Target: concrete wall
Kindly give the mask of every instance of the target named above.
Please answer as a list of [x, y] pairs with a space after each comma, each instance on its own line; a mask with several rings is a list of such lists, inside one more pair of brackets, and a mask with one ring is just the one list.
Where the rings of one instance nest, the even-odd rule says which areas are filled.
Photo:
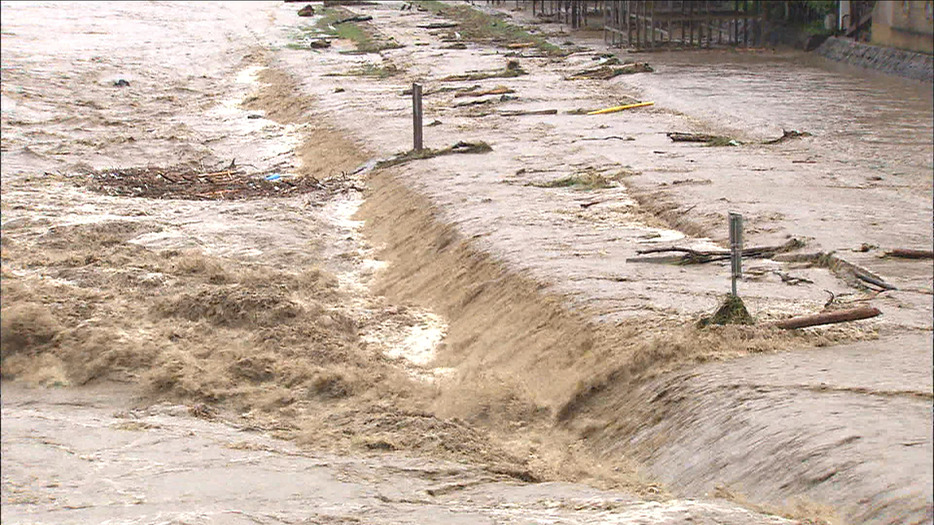
[[922, 53], [934, 54], [934, 1], [930, 0], [897, 1], [893, 0], [886, 1], [877, 1], [873, 10], [872, 19], [871, 42], [876, 44], [904, 49]]

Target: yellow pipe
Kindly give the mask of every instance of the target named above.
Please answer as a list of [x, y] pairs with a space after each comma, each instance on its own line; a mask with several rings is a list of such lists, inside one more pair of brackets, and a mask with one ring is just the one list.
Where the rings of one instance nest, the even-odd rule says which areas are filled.
[[624, 110], [629, 109], [648, 106], [654, 105], [654, 102], [642, 102], [640, 103], [632, 104], [613, 107], [592, 111], [587, 113], [587, 115], [595, 115], [612, 113]]

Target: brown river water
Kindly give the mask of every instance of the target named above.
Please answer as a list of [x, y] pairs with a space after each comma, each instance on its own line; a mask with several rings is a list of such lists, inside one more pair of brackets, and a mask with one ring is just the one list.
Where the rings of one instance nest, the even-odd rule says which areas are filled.
[[[470, 115], [449, 93], [426, 99], [426, 141], [432, 148], [478, 138], [494, 146], [491, 154], [439, 157], [385, 170], [367, 183], [370, 193], [210, 202], [125, 198], [95, 194], [62, 177], [84, 164], [92, 167], [227, 163], [325, 176], [410, 148], [410, 119], [405, 87], [464, 70], [501, 68], [504, 51], [484, 43], [444, 51], [440, 36], [416, 27], [435, 18], [388, 3], [352, 8], [374, 16], [373, 26], [405, 46], [375, 55], [340, 54], [346, 42], [322, 52], [287, 47], [301, 20], [292, 3], [78, 3], [3, 3], [3, 170], [4, 312], [14, 297], [52, 305], [55, 315], [92, 305], [101, 313], [77, 327], [60, 326], [74, 344], [33, 375], [67, 382], [74, 370], [135, 383], [167, 368], [185, 376], [166, 403], [156, 404], [133, 387], [37, 390], [5, 381], [3, 389], [3, 522], [74, 523], [111, 520], [138, 523], [555, 523], [785, 523], [783, 519], [743, 507], [744, 500], [786, 510], [800, 497], [811, 515], [835, 515], [856, 523], [931, 522], [931, 268], [929, 262], [895, 261], [855, 250], [862, 244], [930, 249], [934, 119], [931, 86], [866, 72], [796, 52], [708, 52], [633, 54], [657, 68], [654, 74], [576, 83], [563, 78], [593, 61], [586, 53], [559, 60], [520, 58], [529, 76], [486, 81], [518, 90], [508, 109], [558, 108], [558, 115], [527, 118]], [[793, 335], [738, 331], [723, 340], [691, 331], [682, 341], [670, 335], [716, 305], [729, 277], [724, 265], [639, 265], [622, 261], [655, 242], [711, 246], [727, 206], [747, 214], [750, 244], [784, 242], [789, 235], [806, 237], [811, 250], [836, 250], [906, 290], [876, 295], [856, 291], [825, 269], [754, 262], [741, 289], [754, 314], [764, 319], [818, 311], [830, 290], [845, 301], [871, 301], [886, 313], [874, 321]], [[257, 297], [281, 289], [306, 305], [298, 322], [354, 342], [329, 371], [357, 394], [337, 401], [273, 382], [252, 384], [234, 375], [260, 345], [251, 326], [218, 328], [203, 320], [153, 316], [166, 298], [220, 296], [239, 285]], [[558, 315], [540, 289], [609, 324], [635, 319], [633, 350], [652, 357], [674, 348], [713, 362], [662, 373], [633, 391], [622, 380], [583, 402], [567, 424], [525, 434], [524, 425], [553, 409], [574, 384], [583, 385], [620, 361], [611, 344], [574, 356], [579, 319]], [[770, 147], [709, 148], [668, 142], [665, 130], [712, 131], [750, 142], [778, 137], [783, 129], [810, 132], [815, 136]], [[576, 482], [634, 460], [667, 490], [604, 491]], [[542, 187], [549, 177], [631, 166], [626, 183], [595, 191]], [[243, 402], [236, 424], [207, 420], [192, 400], [208, 392]], [[549, 472], [558, 483], [531, 483], [479, 466], [488, 455]], [[566, 114], [574, 108], [611, 106], [621, 95], [656, 101], [656, 109], [591, 118]], [[304, 298], [293, 272], [316, 267], [333, 274], [338, 291]], [[689, 235], [645, 212], [656, 197], [669, 199], [694, 228]], [[530, 293], [510, 275], [484, 270], [485, 253], [543, 283]], [[386, 60], [404, 72], [387, 78], [342, 75], [352, 67]], [[382, 379], [413, 373], [429, 378], [406, 401]], [[254, 410], [275, 418], [272, 435], [297, 440], [303, 449], [256, 432]], [[476, 393], [469, 382], [503, 378], [514, 389]], [[769, 271], [779, 269], [810, 279], [810, 286], [790, 286]], [[278, 365], [306, 365], [293, 355], [267, 352], [260, 357]], [[263, 332], [296, 344], [288, 321]], [[457, 235], [470, 239], [470, 250], [437, 251]], [[185, 250], [201, 250], [195, 270], [181, 271]], [[451, 389], [437, 394], [430, 380], [454, 376]], [[626, 142], [577, 140], [608, 135], [631, 136]], [[636, 428], [613, 427], [634, 409]], [[80, 354], [116, 356], [117, 368]], [[436, 395], [454, 408], [415, 403]], [[119, 77], [130, 81], [128, 90], [112, 86]], [[322, 373], [313, 366], [295, 377]]]
[[642, 89], [648, 98], [685, 113], [740, 132], [754, 139], [773, 138], [785, 130], [809, 131], [818, 137], [813, 145], [833, 155], [836, 159], [894, 175], [929, 176], [934, 168], [930, 138], [934, 132], [934, 92], [930, 84], [903, 79], [830, 61], [819, 56], [795, 52], [769, 51], [724, 51], [640, 54], [635, 56], [649, 60], [656, 69], [656, 74], [634, 77], [626, 81]]

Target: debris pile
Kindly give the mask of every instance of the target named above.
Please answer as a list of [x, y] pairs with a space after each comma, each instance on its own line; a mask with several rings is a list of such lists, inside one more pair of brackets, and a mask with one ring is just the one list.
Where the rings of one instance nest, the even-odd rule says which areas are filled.
[[84, 179], [83, 184], [92, 190], [106, 195], [163, 199], [202, 200], [232, 200], [267, 197], [286, 197], [321, 190], [332, 190], [336, 189], [310, 176], [285, 176], [275, 171], [248, 173], [238, 167], [232, 166], [222, 170], [210, 172], [199, 171], [188, 166], [161, 167], [139, 167], [107, 169], [91, 172]]
[[484, 71], [455, 75], [450, 75], [442, 78], [439, 80], [443, 82], [454, 81], [476, 81], [491, 78], [511, 78], [527, 74], [518, 61], [511, 60], [507, 62], [505, 69], [492, 71]]
[[569, 80], [580, 80], [584, 79], [601, 80], [607, 80], [623, 74], [630, 74], [646, 72], [652, 72], [655, 70], [646, 62], [634, 62], [636, 63], [625, 64], [620, 67], [612, 67], [608, 65], [583, 70], [575, 73], [568, 77]]

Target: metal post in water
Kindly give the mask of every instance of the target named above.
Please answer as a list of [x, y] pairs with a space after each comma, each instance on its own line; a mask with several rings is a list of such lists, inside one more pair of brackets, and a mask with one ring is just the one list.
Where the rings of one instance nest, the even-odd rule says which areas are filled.
[[729, 212], [729, 236], [731, 255], [731, 269], [732, 295], [737, 297], [737, 279], [741, 278], [742, 274], [742, 269], [741, 262], [743, 246], [743, 223], [742, 216], [737, 213]]
[[421, 151], [423, 148], [423, 132], [422, 125], [423, 121], [422, 104], [422, 86], [417, 83], [413, 83], [412, 89], [413, 103], [413, 123], [414, 151]]

